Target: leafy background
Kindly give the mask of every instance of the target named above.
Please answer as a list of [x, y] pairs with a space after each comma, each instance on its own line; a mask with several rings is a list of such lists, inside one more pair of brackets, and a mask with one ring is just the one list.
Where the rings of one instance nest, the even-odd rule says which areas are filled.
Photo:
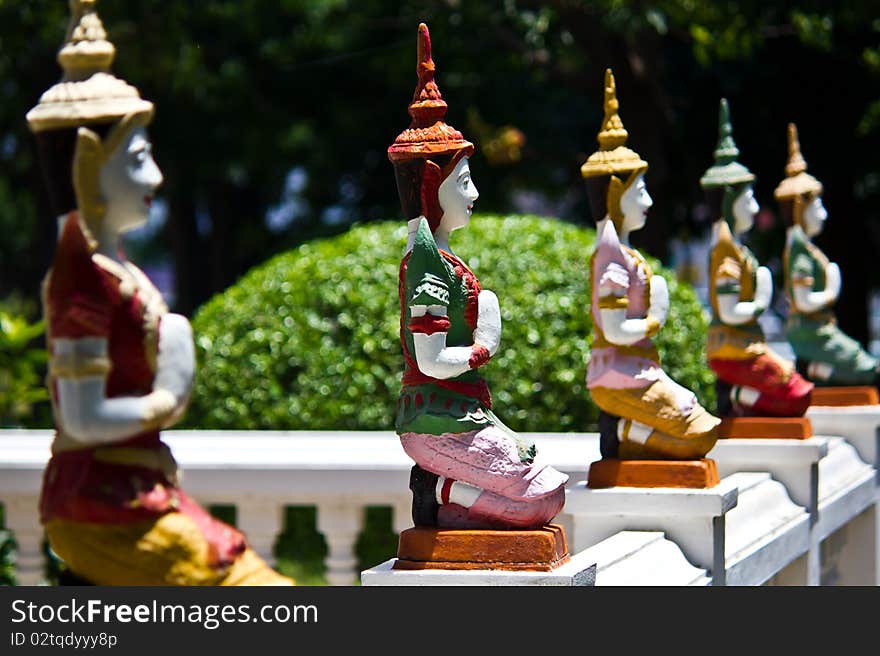
[[[196, 382], [186, 424], [190, 427], [221, 429], [308, 429], [391, 430], [403, 364], [399, 340], [398, 268], [406, 238], [406, 226], [400, 221], [357, 226], [339, 237], [313, 241], [269, 260], [207, 303], [194, 318], [198, 363]], [[474, 215], [469, 227], [453, 234], [452, 248], [472, 267], [485, 288], [494, 290], [500, 298], [503, 326], [501, 349], [482, 371], [491, 385], [496, 413], [513, 428], [522, 431], [582, 431], [596, 429], [597, 411], [586, 392], [585, 377], [592, 331], [588, 264], [595, 238], [595, 231], [554, 219], [531, 216]], [[706, 317], [692, 289], [653, 261], [653, 266], [668, 279], [672, 307], [667, 321], [657, 340], [664, 366], [673, 378], [694, 390], [710, 408], [714, 403], [713, 377], [705, 362]]]

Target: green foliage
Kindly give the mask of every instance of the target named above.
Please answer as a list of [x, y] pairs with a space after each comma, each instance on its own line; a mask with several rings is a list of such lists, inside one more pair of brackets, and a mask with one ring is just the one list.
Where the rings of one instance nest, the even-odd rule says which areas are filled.
[[315, 506], [286, 506], [285, 511], [284, 531], [279, 535], [274, 548], [277, 559], [277, 570], [284, 575], [292, 577], [299, 585], [326, 585], [324, 558], [327, 554], [327, 547], [324, 536], [317, 531], [317, 512]]
[[[759, 179], [755, 194], [768, 208], [785, 159], [784, 124], [797, 119], [803, 135], [830, 135], [810, 139], [808, 157], [813, 171], [838, 198], [850, 196], [851, 176], [877, 174], [876, 139], [880, 116], [876, 95], [878, 18], [870, 3], [764, 0], [729, 2], [611, 0], [485, 3], [444, 0], [290, 0], [268, 3], [216, 0], [206, 3], [142, 0], [136, 3], [101, 2], [99, 11], [118, 53], [112, 69], [157, 104], [157, 115], [149, 130], [166, 180], [158, 193], [169, 214], [165, 232], [143, 252], [174, 257], [177, 309], [188, 312], [259, 261], [308, 240], [344, 230], [353, 218], [365, 222], [395, 215], [398, 209], [384, 148], [408, 122], [405, 108], [415, 81], [415, 28], [420, 20], [430, 24], [441, 89], [450, 104], [448, 119], [477, 145], [471, 166], [479, 178], [481, 210], [516, 211], [518, 194], [540, 195], [541, 211], [577, 222], [589, 215], [577, 166], [593, 148], [602, 112], [602, 69], [614, 68], [631, 145], [652, 164], [648, 182], [658, 202], [649, 228], [656, 253], [702, 197], [697, 184], [714, 144], [717, 98], [730, 98], [740, 147]], [[0, 296], [15, 288], [33, 296], [49, 263], [55, 233], [24, 115], [61, 73], [55, 59], [68, 19], [67, 3], [56, 0], [0, 3], [0, 268]], [[876, 215], [880, 195], [875, 186], [864, 184], [850, 222]], [[522, 135], [526, 141], [513, 158], [493, 156], [501, 136]], [[848, 166], [839, 181], [827, 178], [839, 156], [840, 143], [831, 134], [847, 135]], [[304, 181], [296, 193], [285, 191], [286, 176], [296, 166]], [[270, 209], [291, 222], [267, 228], [264, 219]]]
[[361, 571], [374, 567], [396, 554], [398, 545], [398, 536], [392, 527], [393, 509], [387, 506], [369, 506], [365, 508], [364, 528], [359, 536], [354, 549], [358, 559], [357, 569]]
[[14, 585], [16, 581], [15, 575], [16, 549], [17, 545], [13, 535], [8, 529], [4, 528], [5, 524], [5, 509], [0, 504], [0, 585]]
[[21, 426], [23, 422], [33, 418], [35, 413], [41, 409], [45, 416], [48, 396], [44, 381], [47, 358], [45, 349], [34, 345], [35, 341], [44, 334], [44, 325], [42, 321], [30, 322], [12, 302], [0, 308], [0, 426]]
[[[187, 423], [192, 427], [228, 429], [391, 429], [402, 367], [399, 333], [398, 270], [407, 228], [399, 222], [360, 226], [338, 237], [305, 244], [258, 267], [200, 309], [193, 321], [197, 347], [198, 371]], [[595, 429], [597, 414], [584, 385], [592, 331], [589, 309], [588, 263], [595, 232], [556, 220], [527, 216], [479, 216], [453, 237], [453, 247], [477, 273], [484, 287], [499, 294], [503, 321], [502, 348], [483, 370], [492, 388], [496, 412], [513, 428], [523, 431], [579, 431]], [[713, 377], [705, 364], [705, 316], [692, 289], [661, 270], [669, 282], [672, 309], [658, 342], [665, 369], [675, 379], [694, 390], [705, 404], [714, 402]]]

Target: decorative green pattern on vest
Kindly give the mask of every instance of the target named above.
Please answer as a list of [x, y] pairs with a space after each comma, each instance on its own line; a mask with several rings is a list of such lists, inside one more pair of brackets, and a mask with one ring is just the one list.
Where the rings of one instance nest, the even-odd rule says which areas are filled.
[[[456, 275], [454, 268], [440, 253], [427, 222], [424, 218], [420, 223], [406, 270], [404, 295], [407, 300], [403, 308], [403, 336], [408, 352], [415, 357], [414, 337], [408, 326], [412, 318], [410, 305], [441, 305], [446, 307], [450, 325], [446, 342], [447, 346], [469, 346], [473, 344], [473, 333], [465, 318], [468, 291], [464, 278]], [[438, 434], [445, 432], [462, 432], [485, 426], [488, 422], [479, 402], [473, 398], [431, 383], [403, 388], [399, 399], [396, 423], [397, 432], [414, 432]], [[476, 383], [482, 379], [475, 370], [470, 370], [449, 380]]]

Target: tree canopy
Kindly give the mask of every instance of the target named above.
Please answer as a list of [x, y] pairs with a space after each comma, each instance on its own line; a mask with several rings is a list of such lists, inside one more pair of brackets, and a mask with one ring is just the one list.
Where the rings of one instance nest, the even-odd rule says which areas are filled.
[[[876, 243], [880, 197], [880, 103], [876, 89], [880, 73], [880, 23], [874, 2], [771, 1], [621, 0], [473, 3], [456, 0], [278, 0], [216, 0], [206, 3], [102, 1], [98, 8], [117, 51], [114, 70], [157, 104], [151, 135], [166, 181], [160, 193], [168, 218], [150, 250], [174, 257], [177, 308], [187, 313], [266, 257], [314, 237], [344, 231], [352, 224], [398, 215], [397, 198], [385, 148], [409, 120], [405, 110], [415, 83], [416, 26], [423, 20], [431, 27], [440, 86], [449, 104], [448, 121], [478, 145], [472, 164], [481, 192], [480, 211], [535, 210], [581, 224], [590, 220], [578, 166], [593, 149], [601, 115], [603, 70], [613, 67], [630, 144], [651, 163], [647, 181], [656, 203], [647, 226], [635, 243], [663, 258], [668, 236], [692, 226], [691, 210], [701, 197], [697, 180], [712, 158], [719, 96], [729, 97], [741, 158], [758, 176], [757, 197], [768, 208], [785, 163], [785, 125], [796, 120], [811, 171], [826, 184], [826, 203], [831, 213], [823, 244], [835, 260], [865, 256]], [[48, 211], [24, 114], [61, 73], [54, 59], [67, 23], [67, 5], [57, 0], [0, 1], [0, 294], [18, 290], [33, 296], [51, 257], [55, 227]], [[845, 283], [841, 322], [857, 335], [865, 335], [864, 295], [874, 280], [850, 274]], [[871, 235], [852, 244], [851, 235]]]

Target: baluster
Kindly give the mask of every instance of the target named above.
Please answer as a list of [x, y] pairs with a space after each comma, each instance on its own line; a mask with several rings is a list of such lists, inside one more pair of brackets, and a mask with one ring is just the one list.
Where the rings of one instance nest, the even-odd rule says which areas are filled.
[[17, 555], [16, 577], [18, 585], [36, 585], [43, 581], [44, 563], [42, 548], [44, 532], [39, 520], [38, 499], [33, 496], [15, 497], [4, 502], [6, 527], [13, 532], [18, 546]]
[[328, 553], [326, 559], [326, 577], [331, 586], [354, 585], [357, 577], [356, 567], [357, 561], [354, 551], [356, 541], [363, 527], [364, 519], [364, 507], [340, 503], [318, 503], [317, 508], [317, 528], [323, 534], [328, 547]]
[[283, 527], [283, 517], [284, 507], [283, 503], [262, 499], [248, 499], [236, 502], [237, 527], [244, 533], [250, 546], [262, 558], [270, 565], [274, 566], [276, 560], [273, 551], [276, 540]]

